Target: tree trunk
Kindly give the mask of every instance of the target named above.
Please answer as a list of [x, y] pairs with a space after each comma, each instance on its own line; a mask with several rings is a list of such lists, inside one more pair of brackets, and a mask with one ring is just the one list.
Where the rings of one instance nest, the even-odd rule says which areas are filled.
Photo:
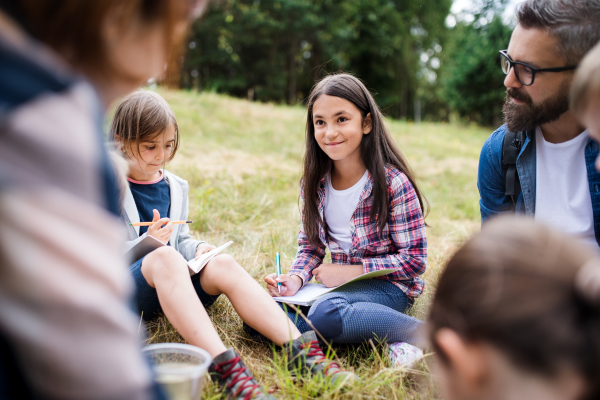
[[414, 104], [414, 121], [416, 124], [420, 124], [421, 122], [421, 104], [420, 99], [416, 98], [415, 97]]
[[406, 119], [407, 117], [408, 105], [408, 89], [406, 83], [407, 82], [403, 82], [401, 92], [400, 116], [401, 119]]
[[290, 44], [288, 58], [289, 65], [288, 88], [288, 104], [292, 105], [296, 102], [297, 82], [297, 69], [296, 56], [299, 45], [297, 37], [293, 36], [290, 41]]

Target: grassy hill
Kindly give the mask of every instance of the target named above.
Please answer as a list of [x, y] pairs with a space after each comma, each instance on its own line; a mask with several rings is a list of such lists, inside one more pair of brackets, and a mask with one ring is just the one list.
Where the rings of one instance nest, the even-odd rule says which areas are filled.
[[[275, 271], [275, 251], [281, 252], [283, 272], [288, 270], [296, 250], [296, 239], [300, 226], [298, 195], [302, 160], [306, 114], [305, 108], [255, 103], [210, 93], [171, 91], [160, 89], [159, 93], [167, 99], [177, 115], [181, 133], [181, 148], [167, 169], [189, 181], [190, 187], [190, 217], [194, 222], [191, 227], [194, 236], [217, 245], [229, 240], [236, 242], [227, 251], [261, 283], [264, 275]], [[426, 219], [429, 251], [425, 293], [418, 298], [411, 314], [424, 320], [444, 262], [460, 242], [479, 227], [478, 197], [476, 180], [479, 151], [490, 131], [479, 127], [425, 123], [418, 125], [397, 121], [388, 121], [395, 139], [408, 158], [431, 206], [431, 211]], [[401, 370], [387, 368], [383, 345], [339, 346], [333, 347], [343, 366], [354, 370], [365, 380], [349, 390], [340, 392], [316, 382], [295, 383], [286, 371], [278, 355], [274, 357], [273, 347], [253, 342], [243, 331], [240, 320], [227, 299], [223, 297], [208, 311], [226, 345], [236, 347], [262, 384], [270, 388], [279, 388], [274, 394], [281, 399], [326, 398], [393, 398], [414, 399], [436, 398], [435, 388], [425, 362], [416, 372], [406, 376]], [[149, 327], [149, 342], [184, 341], [162, 317]], [[220, 398], [214, 386], [207, 385], [204, 398]]]

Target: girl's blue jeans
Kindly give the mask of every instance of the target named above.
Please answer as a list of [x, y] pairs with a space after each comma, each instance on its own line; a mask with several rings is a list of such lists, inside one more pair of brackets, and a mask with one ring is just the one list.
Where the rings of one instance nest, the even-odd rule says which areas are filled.
[[[414, 344], [418, 341], [418, 333], [424, 322], [404, 314], [413, 303], [401, 290], [391, 282], [377, 279], [372, 279], [352, 283], [318, 298], [305, 315], [312, 325], [328, 342], [341, 343], [359, 343], [369, 341], [406, 342]], [[291, 319], [302, 333], [314, 329], [290, 307], [280, 303]]]

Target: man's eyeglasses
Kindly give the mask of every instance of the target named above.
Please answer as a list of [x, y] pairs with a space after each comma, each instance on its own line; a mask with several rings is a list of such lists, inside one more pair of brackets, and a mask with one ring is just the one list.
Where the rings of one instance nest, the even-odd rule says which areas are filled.
[[571, 66], [555, 68], [536, 68], [521, 62], [513, 61], [508, 55], [506, 50], [502, 50], [499, 52], [501, 56], [500, 59], [502, 70], [507, 76], [513, 67], [517, 79], [523, 86], [531, 86], [534, 82], [536, 72], [560, 72], [574, 69], [578, 66]]

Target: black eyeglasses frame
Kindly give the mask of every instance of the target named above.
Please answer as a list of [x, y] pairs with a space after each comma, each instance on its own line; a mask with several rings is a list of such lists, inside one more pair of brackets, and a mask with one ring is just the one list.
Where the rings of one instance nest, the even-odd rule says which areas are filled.
[[[513, 68], [517, 79], [522, 85], [527, 86], [531, 86], [535, 80], [535, 76], [537, 72], [561, 72], [575, 69], [578, 67], [577, 65], [573, 66], [562, 67], [552, 68], [537, 68], [523, 62], [513, 61], [510, 57], [507, 52], [509, 50], [500, 50], [501, 59], [503, 56], [509, 63], [509, 70], [504, 74], [508, 75]], [[514, 64], [522, 65], [532, 70], [532, 74], [531, 83], [527, 84], [523, 82], [520, 78], [518, 73], [518, 69], [514, 69], [514, 68]]]

